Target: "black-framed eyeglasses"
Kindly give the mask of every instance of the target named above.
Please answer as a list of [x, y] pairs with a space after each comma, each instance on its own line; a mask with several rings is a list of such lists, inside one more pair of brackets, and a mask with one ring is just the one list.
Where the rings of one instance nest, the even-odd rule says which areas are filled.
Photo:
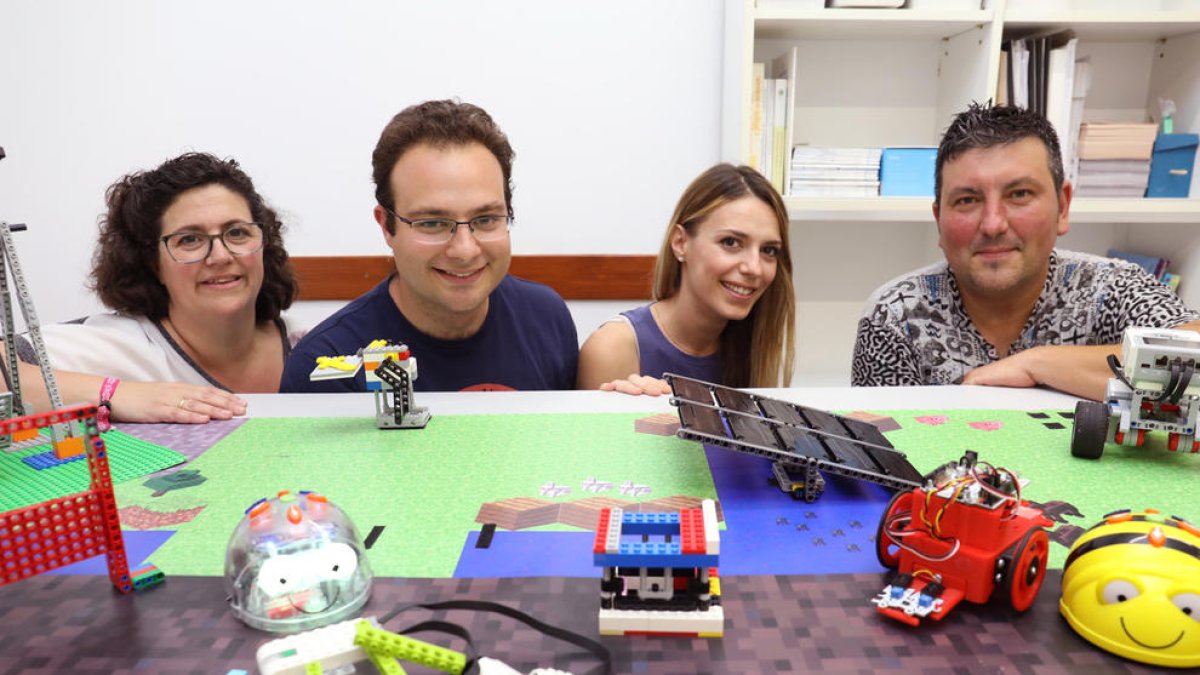
[[512, 227], [514, 219], [507, 215], [481, 215], [466, 221], [460, 221], [450, 218], [426, 218], [410, 219], [399, 215], [384, 206], [385, 211], [411, 228], [418, 241], [434, 244], [442, 244], [451, 241], [459, 226], [466, 225], [477, 241], [485, 242], [503, 239]]
[[263, 225], [257, 223], [237, 222], [228, 225], [218, 234], [210, 234], [187, 230], [160, 237], [160, 241], [164, 244], [170, 257], [178, 263], [191, 264], [203, 261], [210, 255], [215, 240], [219, 239], [232, 256], [245, 256], [258, 252], [264, 245]]

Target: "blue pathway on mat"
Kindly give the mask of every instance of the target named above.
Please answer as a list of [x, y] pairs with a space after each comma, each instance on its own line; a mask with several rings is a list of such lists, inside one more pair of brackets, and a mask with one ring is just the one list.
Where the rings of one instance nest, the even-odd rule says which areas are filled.
[[[799, 502], [766, 482], [772, 470], [768, 460], [708, 446], [706, 453], [726, 523], [721, 533], [721, 574], [815, 574], [883, 571], [876, 558], [874, 539], [880, 517], [893, 493], [878, 485], [825, 474], [826, 492], [814, 503]], [[599, 570], [592, 563], [593, 532], [497, 531], [488, 549], [476, 549], [479, 531], [469, 532], [454, 574], [454, 578], [555, 576], [578, 577], [599, 577]]]

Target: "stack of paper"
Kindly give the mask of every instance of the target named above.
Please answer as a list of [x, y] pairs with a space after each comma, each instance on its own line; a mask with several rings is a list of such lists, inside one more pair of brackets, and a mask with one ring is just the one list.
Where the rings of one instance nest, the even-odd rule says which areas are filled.
[[1144, 197], [1149, 177], [1150, 161], [1157, 129], [1154, 123], [1104, 124], [1084, 123], [1080, 134], [1078, 178], [1075, 195], [1083, 197]]
[[854, 197], [875, 196], [879, 195], [879, 171], [882, 148], [821, 148], [796, 145], [792, 152], [789, 195], [801, 197]]

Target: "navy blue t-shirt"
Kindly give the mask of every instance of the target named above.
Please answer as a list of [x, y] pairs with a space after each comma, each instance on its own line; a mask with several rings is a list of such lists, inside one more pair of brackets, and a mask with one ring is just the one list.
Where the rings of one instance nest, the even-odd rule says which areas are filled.
[[280, 392], [367, 392], [362, 371], [352, 378], [310, 382], [308, 378], [319, 356], [350, 355], [379, 338], [408, 345], [418, 364], [418, 376], [413, 385], [416, 391], [499, 390], [573, 390], [578, 357], [578, 341], [575, 325], [563, 300], [550, 287], [507, 275], [489, 297], [488, 313], [478, 333], [462, 340], [441, 340], [418, 331], [399, 310], [388, 292], [390, 277], [319, 324], [294, 347], [285, 365]]

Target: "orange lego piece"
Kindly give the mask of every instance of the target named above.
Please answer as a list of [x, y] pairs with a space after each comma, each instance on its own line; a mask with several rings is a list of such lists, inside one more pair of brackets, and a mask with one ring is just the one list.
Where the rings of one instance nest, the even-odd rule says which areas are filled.
[[54, 452], [57, 459], [62, 460], [84, 455], [85, 451], [82, 437], [69, 437], [60, 440], [54, 444]]
[[20, 442], [34, 439], [40, 434], [37, 428], [31, 428], [27, 429], [15, 430], [11, 435], [12, 442]]

